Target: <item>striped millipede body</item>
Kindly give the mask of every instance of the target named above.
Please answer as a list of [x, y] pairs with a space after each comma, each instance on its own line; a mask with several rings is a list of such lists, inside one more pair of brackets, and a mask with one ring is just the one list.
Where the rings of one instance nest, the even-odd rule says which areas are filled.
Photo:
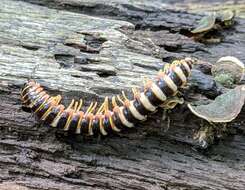
[[132, 89], [134, 97], [130, 101], [123, 92], [121, 96], [112, 97], [111, 101], [112, 109], [110, 107], [109, 99], [107, 96], [101, 106], [96, 111], [97, 103], [92, 102], [86, 111], [80, 111], [83, 103], [82, 100], [78, 101], [73, 100], [67, 108], [61, 104], [61, 96], [50, 96], [39, 84], [32, 80], [28, 81], [24, 86], [21, 92], [21, 100], [23, 105], [29, 108], [34, 112], [38, 119], [48, 125], [55, 127], [77, 134], [94, 135], [99, 134], [106, 135], [113, 132], [119, 132], [124, 128], [132, 128], [136, 122], [145, 120], [148, 114], [155, 112], [157, 108], [165, 103], [168, 98], [175, 95], [180, 87], [184, 87], [191, 72], [193, 61], [189, 58], [177, 60], [170, 64], [166, 64], [163, 69], [159, 71], [155, 81], [148, 80], [144, 87], [144, 90], [139, 90], [135, 88]]

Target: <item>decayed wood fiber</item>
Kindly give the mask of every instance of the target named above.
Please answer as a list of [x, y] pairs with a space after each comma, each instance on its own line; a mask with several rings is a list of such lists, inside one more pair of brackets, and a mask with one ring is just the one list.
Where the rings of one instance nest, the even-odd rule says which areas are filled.
[[[176, 58], [187, 56], [193, 56], [212, 63], [220, 57], [231, 53], [244, 61], [242, 54], [245, 46], [244, 20], [237, 19], [236, 27], [222, 33], [225, 37], [224, 42], [216, 45], [206, 45], [195, 42], [185, 35], [188, 28], [192, 28], [201, 16], [184, 12], [180, 12], [149, 5], [140, 1], [135, 4], [125, 1], [66, 1], [64, 6], [64, 1], [39, 1], [43, 6], [32, 4], [38, 2], [29, 0], [29, 3], [22, 1], [2, 0], [0, 10], [0, 178], [1, 184], [0, 189], [128, 189], [245, 189], [245, 166], [244, 159], [245, 155], [244, 124], [240, 122], [240, 126], [234, 127], [234, 134], [224, 140], [207, 151], [201, 152], [195, 148], [196, 143], [193, 139], [193, 134], [199, 127], [199, 121], [183, 106], [175, 108], [170, 115], [170, 127], [167, 131], [166, 121], [161, 121], [163, 110], [152, 116], [146, 123], [138, 124], [136, 128], [118, 135], [104, 138], [86, 138], [64, 137], [53, 129], [39, 125], [31, 114], [22, 110], [19, 95], [20, 88], [28, 78], [34, 78], [43, 85], [52, 94], [62, 94], [65, 105], [73, 98], [84, 98], [87, 105], [90, 101], [95, 100], [101, 101], [106, 95], [112, 96], [132, 87], [141, 85], [144, 77], [153, 78], [164, 63]], [[192, 75], [190, 92], [186, 94], [187, 99], [207, 96], [212, 98], [218, 95], [219, 91], [212, 77], [204, 74], [200, 71], [194, 70]]]

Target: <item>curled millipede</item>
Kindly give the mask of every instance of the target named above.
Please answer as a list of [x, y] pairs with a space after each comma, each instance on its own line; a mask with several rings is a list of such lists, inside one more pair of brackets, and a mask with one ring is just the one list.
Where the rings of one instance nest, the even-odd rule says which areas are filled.
[[127, 98], [124, 92], [120, 95], [112, 97], [111, 101], [112, 107], [111, 111], [109, 99], [107, 96], [101, 106], [97, 110], [97, 102], [92, 102], [86, 111], [81, 111], [83, 100], [77, 101], [72, 100], [70, 104], [66, 109], [61, 103], [61, 95], [54, 96], [50, 96], [39, 84], [32, 80], [28, 81], [24, 86], [21, 92], [21, 100], [23, 105], [29, 108], [34, 112], [38, 119], [48, 125], [62, 129], [76, 134], [93, 135], [99, 134], [106, 135], [113, 132], [119, 132], [124, 128], [132, 128], [136, 122], [145, 120], [148, 114], [156, 111], [157, 107], [164, 105], [169, 97], [176, 95], [179, 88], [185, 86], [192, 69], [193, 60], [189, 58], [174, 61], [172, 64], [166, 64], [163, 69], [159, 71], [155, 81], [148, 80], [144, 86], [144, 89], [141, 91], [135, 88], [132, 89], [133, 95], [133, 99], [131, 100]]

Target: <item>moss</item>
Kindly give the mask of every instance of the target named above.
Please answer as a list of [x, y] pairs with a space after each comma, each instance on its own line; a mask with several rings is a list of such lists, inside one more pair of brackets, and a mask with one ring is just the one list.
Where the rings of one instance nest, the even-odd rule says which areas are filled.
[[235, 81], [234, 80], [234, 79], [231, 74], [227, 74], [228, 73], [224, 74], [220, 74], [214, 78], [216, 82], [218, 82], [224, 86], [229, 88], [233, 88], [232, 87]]

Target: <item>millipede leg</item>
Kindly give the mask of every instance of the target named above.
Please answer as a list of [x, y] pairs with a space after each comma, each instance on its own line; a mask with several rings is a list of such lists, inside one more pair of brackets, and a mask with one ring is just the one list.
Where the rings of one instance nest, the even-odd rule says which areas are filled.
[[93, 106], [89, 112], [89, 113], [93, 113], [94, 112], [96, 108], [98, 103], [96, 101], [94, 105], [95, 106]]
[[124, 91], [122, 91], [122, 95], [124, 99], [123, 103], [124, 101], [124, 106], [129, 107], [130, 105], [130, 101], [126, 96]]
[[101, 114], [104, 112], [104, 114], [109, 110], [109, 106], [108, 97], [105, 97], [105, 99], [102, 105], [103, 105], [103, 108], [101, 105], [101, 109], [99, 109], [100, 113], [99, 111], [99, 125], [100, 131], [102, 135], [107, 135], [107, 133], [104, 126], [103, 120], [104, 120], [106, 116]]
[[132, 90], [134, 98], [135, 99], [139, 100], [140, 98], [140, 90], [136, 88], [132, 88]]
[[112, 104], [113, 108], [118, 107], [118, 105], [116, 101], [116, 97], [114, 95], [112, 98]]
[[83, 104], [83, 100], [81, 99], [80, 98], [79, 104], [76, 110], [75, 111], [75, 112], [79, 112]]
[[85, 113], [85, 115], [89, 115], [88, 114], [93, 112], [97, 106], [97, 102], [94, 103], [92, 102]]
[[104, 101], [98, 110], [97, 109], [96, 115], [101, 114], [103, 112], [105, 103]]
[[41, 118], [41, 120], [43, 120], [44, 121], [50, 113], [53, 107], [58, 105], [60, 102], [62, 98], [59, 94], [58, 96], [54, 97], [52, 104], [49, 108], [44, 114]]
[[72, 100], [68, 107], [66, 108], [67, 110], [72, 108], [74, 104], [74, 103], [75, 102], [73, 98]]
[[149, 79], [146, 79], [144, 87], [144, 92], [145, 92], [152, 87], [153, 81]]
[[46, 103], [50, 102], [54, 100], [54, 97], [49, 97], [51, 98], [46, 98], [43, 102], [34, 112], [35, 113], [36, 113], [42, 109]]
[[[111, 111], [109, 109], [109, 101], [108, 97], [106, 97], [104, 103], [104, 108], [105, 106], [104, 111], [105, 117], [108, 117], [109, 119], [110, 125], [113, 131], [120, 132], [120, 129], [117, 128], [113, 121]], [[114, 108], [116, 106], [117, 106], [115, 102], [115, 99], [114, 100], [113, 99], [114, 103], [112, 103]]]
[[166, 74], [169, 73], [170, 69], [170, 64], [168, 62], [167, 65], [166, 63], [161, 71]]
[[183, 98], [173, 97], [171, 98], [170, 98], [165, 102], [158, 107], [160, 107], [164, 109], [172, 109], [178, 104], [182, 104], [184, 103], [184, 99]]
[[62, 98], [61, 95], [57, 95], [56, 97], [56, 101], [55, 99], [56, 103], [54, 104], [58, 105], [60, 102]]
[[93, 101], [87, 109], [85, 113], [85, 115], [87, 115], [93, 106]]
[[92, 127], [93, 117], [94, 117], [92, 113], [91, 112], [88, 116], [89, 120], [88, 133], [89, 136], [92, 136], [93, 135], [93, 131]]
[[73, 114], [74, 114], [75, 110], [77, 110], [78, 104], [77, 100], [74, 104], [73, 109], [71, 108], [73, 107], [69, 108], [70, 110], [69, 111], [69, 115], [67, 119], [66, 123], [64, 127], [64, 131], [65, 131], [69, 130], [69, 128]]
[[95, 109], [97, 106], [97, 102], [94, 103], [92, 102], [87, 110], [84, 115], [85, 117], [89, 119], [88, 131], [88, 135], [93, 135], [93, 131], [92, 127], [94, 115], [93, 113]]
[[109, 100], [107, 96], [106, 95], [104, 102], [104, 113], [108, 111], [109, 111]]

